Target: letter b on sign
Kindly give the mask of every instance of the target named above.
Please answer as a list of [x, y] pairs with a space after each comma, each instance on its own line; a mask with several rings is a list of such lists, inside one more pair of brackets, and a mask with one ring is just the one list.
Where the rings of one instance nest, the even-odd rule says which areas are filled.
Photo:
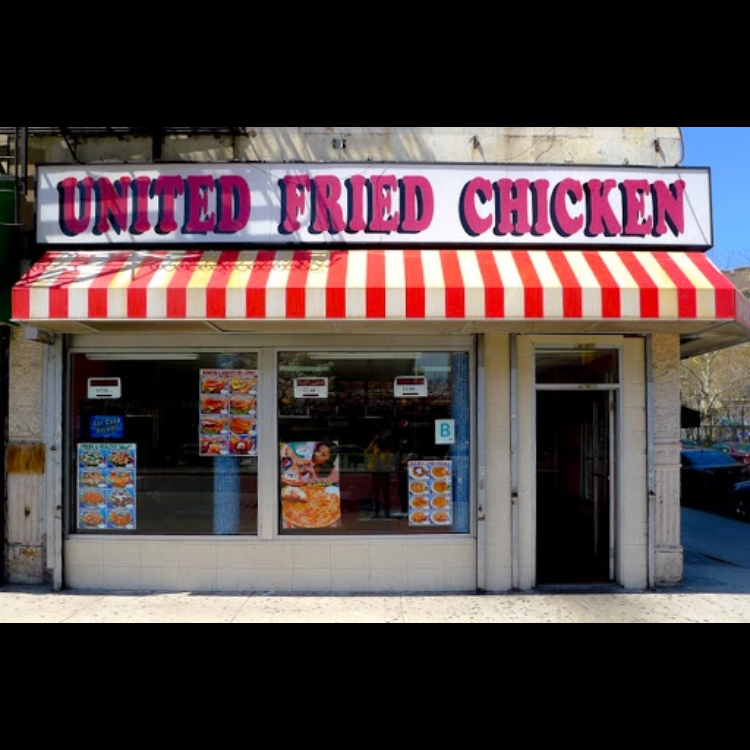
[[455, 420], [438, 420], [436, 423], [436, 445], [455, 445], [456, 441], [456, 424]]

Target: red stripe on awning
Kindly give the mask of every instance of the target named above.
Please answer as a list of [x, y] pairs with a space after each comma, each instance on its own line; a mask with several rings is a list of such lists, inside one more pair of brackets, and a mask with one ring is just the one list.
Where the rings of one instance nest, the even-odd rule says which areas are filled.
[[446, 318], [451, 319], [464, 319], [466, 315], [466, 290], [457, 251], [444, 251], [440, 253], [446, 290]]
[[505, 290], [499, 270], [493, 254], [491, 253], [480, 253], [477, 257], [485, 288], [486, 317], [489, 319], [501, 319], [505, 317]]
[[618, 319], [622, 317], [622, 297], [620, 287], [599, 253], [585, 252], [584, 257], [594, 273], [600, 285], [602, 292], [602, 314], [605, 319]]
[[424, 319], [426, 315], [426, 303], [425, 272], [422, 260], [422, 253], [417, 250], [409, 250], [404, 252], [404, 261], [406, 285], [406, 319]]
[[637, 253], [629, 251], [620, 253], [619, 257], [633, 277], [640, 291], [641, 303], [641, 319], [660, 319], [660, 311], [659, 286], [651, 277], [643, 266], [638, 260]]
[[337, 320], [346, 318], [347, 300], [348, 251], [335, 251], [331, 253], [328, 274], [328, 285], [326, 289], [326, 313], [327, 319]]
[[727, 286], [728, 279], [718, 269], [705, 255], [697, 253], [690, 256], [692, 261], [708, 280], [716, 288], [716, 303], [717, 317], [721, 319], [732, 318], [737, 314], [737, 290], [731, 284]]
[[563, 285], [563, 298], [564, 314], [566, 318], [572, 319], [581, 318], [583, 315], [583, 294], [582, 287], [575, 274], [567, 257], [560, 253], [550, 255], [551, 262], [559, 278]]
[[531, 256], [527, 253], [518, 251], [514, 251], [512, 255], [522, 279], [522, 283], [525, 293], [525, 319], [544, 319], [544, 290], [542, 286], [541, 281], [535, 268]]
[[194, 249], [185, 251], [47, 253], [12, 290], [13, 320], [38, 325], [53, 321], [184, 320], [389, 320], [448, 320], [509, 321], [509, 300], [523, 296], [524, 310], [513, 307], [513, 321], [562, 320], [733, 321], [739, 315], [737, 289], [703, 254], [621, 251], [419, 250], [277, 250], [208, 252]]
[[386, 260], [384, 250], [368, 252], [367, 284], [366, 295], [367, 318], [372, 320], [385, 319], [387, 315]]
[[678, 293], [679, 317], [682, 319], [692, 319], [697, 317], [697, 302], [696, 289], [688, 278], [667, 253], [654, 253], [654, 256], [657, 261], [667, 273], [676, 285]]
[[266, 295], [268, 284], [276, 256], [275, 251], [260, 251], [255, 261], [247, 290], [247, 318], [262, 320], [266, 318]]
[[307, 283], [310, 271], [311, 261], [309, 254], [299, 251], [294, 255], [286, 291], [286, 306], [288, 319], [306, 319], [306, 295]]

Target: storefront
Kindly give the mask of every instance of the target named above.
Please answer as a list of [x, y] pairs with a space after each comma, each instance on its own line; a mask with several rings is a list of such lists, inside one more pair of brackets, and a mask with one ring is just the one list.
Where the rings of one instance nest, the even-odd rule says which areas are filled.
[[42, 168], [39, 175], [38, 240], [48, 251], [13, 291], [13, 320], [51, 336], [47, 375], [62, 457], [49, 476], [64, 585], [84, 589], [317, 592], [465, 592], [528, 589], [547, 584], [612, 583], [640, 590], [658, 584], [660, 564], [679, 557], [679, 395], [670, 391], [681, 348], [722, 346], [750, 338], [748, 303], [703, 254], [712, 245], [709, 172], [703, 170], [433, 165], [185, 165]]

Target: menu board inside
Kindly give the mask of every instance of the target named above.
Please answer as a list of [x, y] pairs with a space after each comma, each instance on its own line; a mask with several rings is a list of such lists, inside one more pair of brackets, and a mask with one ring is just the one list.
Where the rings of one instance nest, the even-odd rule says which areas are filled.
[[409, 463], [409, 519], [411, 527], [448, 527], [453, 525], [454, 509], [453, 476], [453, 465], [451, 461], [423, 461]]
[[84, 531], [137, 531], [137, 446], [129, 444], [79, 444], [78, 449], [78, 529]]
[[200, 377], [201, 388], [200, 401], [200, 434], [199, 441], [201, 457], [216, 457], [229, 456], [258, 457], [258, 394], [259, 374], [257, 370], [202, 370]]

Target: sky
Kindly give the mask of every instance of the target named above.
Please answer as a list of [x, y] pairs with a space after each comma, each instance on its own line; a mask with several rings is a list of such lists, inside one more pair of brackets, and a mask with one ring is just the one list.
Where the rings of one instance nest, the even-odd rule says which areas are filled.
[[685, 143], [685, 154], [684, 167], [710, 167], [712, 175], [713, 205], [715, 244], [709, 256], [721, 270], [732, 270], [736, 268], [750, 266], [750, 127], [682, 127]]

